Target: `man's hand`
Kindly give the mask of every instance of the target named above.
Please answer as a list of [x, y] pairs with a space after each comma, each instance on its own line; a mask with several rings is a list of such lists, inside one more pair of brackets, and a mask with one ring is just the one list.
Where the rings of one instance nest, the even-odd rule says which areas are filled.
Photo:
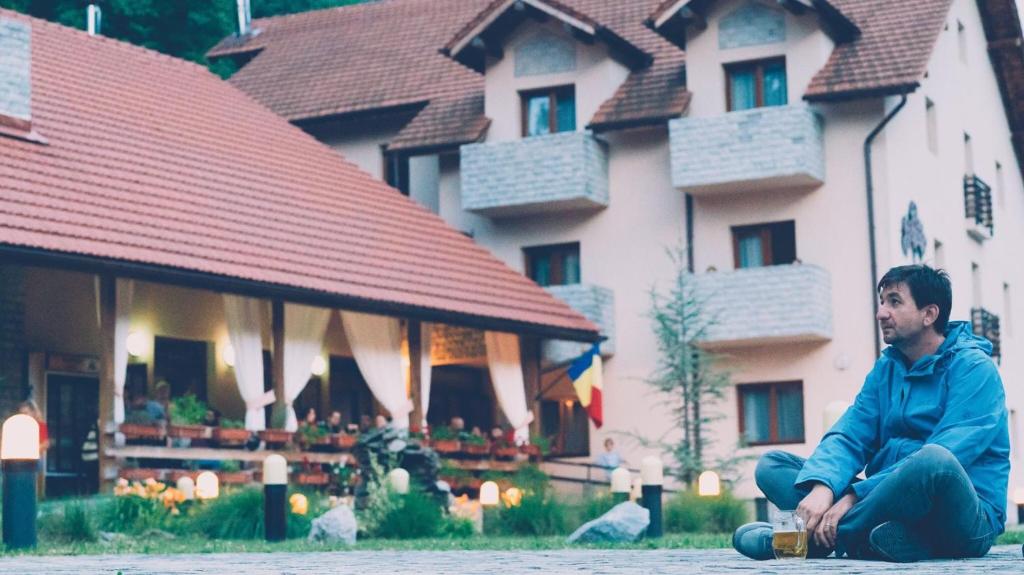
[[805, 526], [808, 534], [815, 533], [824, 515], [833, 505], [834, 495], [830, 488], [824, 484], [820, 483], [816, 483], [809, 494], [800, 502], [796, 510], [797, 514], [804, 520]]
[[856, 503], [858, 499], [856, 495], [851, 492], [843, 497], [828, 509], [824, 514], [820, 523], [814, 531], [814, 539], [820, 547], [829, 548], [834, 548], [836, 544], [838, 525], [841, 519]]

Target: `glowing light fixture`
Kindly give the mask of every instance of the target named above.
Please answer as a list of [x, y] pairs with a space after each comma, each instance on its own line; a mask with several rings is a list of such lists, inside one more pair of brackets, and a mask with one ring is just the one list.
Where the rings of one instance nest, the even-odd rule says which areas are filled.
[[628, 494], [631, 490], [631, 479], [629, 470], [623, 467], [619, 467], [612, 471], [610, 480], [611, 486], [611, 492], [617, 494], [621, 493]]
[[509, 508], [518, 506], [521, 504], [523, 493], [518, 487], [511, 487], [506, 490], [502, 496], [502, 498], [505, 504]]
[[216, 474], [211, 471], [204, 471], [197, 476], [195, 495], [198, 499], [216, 499], [219, 495], [219, 480]]
[[395, 493], [402, 495], [409, 494], [409, 486], [410, 476], [408, 471], [402, 468], [395, 468], [388, 473], [388, 478], [391, 486]]
[[716, 472], [708, 470], [701, 473], [698, 479], [698, 494], [701, 496], [718, 496], [721, 492], [721, 488], [720, 477]]
[[176, 485], [177, 489], [183, 494], [186, 500], [193, 500], [195, 497], [195, 491], [196, 489], [195, 482], [190, 476], [183, 476], [177, 480]]
[[7, 419], [2, 425], [2, 442], [0, 442], [0, 459], [7, 460], [39, 460], [39, 424], [34, 418], [26, 414], [16, 414]]
[[480, 504], [486, 506], [493, 506], [498, 504], [499, 500], [499, 489], [497, 485], [494, 481], [485, 481], [480, 488]]
[[291, 507], [291, 513], [298, 515], [306, 515], [308, 511], [308, 500], [306, 496], [300, 493], [294, 493], [289, 499], [289, 503]]
[[230, 343], [225, 343], [222, 348], [221, 355], [223, 361], [226, 365], [230, 367], [234, 367], [235, 363], [235, 351], [233, 347]]
[[317, 355], [313, 360], [311, 366], [311, 371], [312, 375], [319, 377], [325, 375], [327, 368], [327, 363], [323, 356]]
[[126, 348], [129, 354], [133, 357], [138, 357], [143, 355], [146, 351], [148, 347], [148, 338], [146, 333], [139, 331], [131, 331], [126, 338]]

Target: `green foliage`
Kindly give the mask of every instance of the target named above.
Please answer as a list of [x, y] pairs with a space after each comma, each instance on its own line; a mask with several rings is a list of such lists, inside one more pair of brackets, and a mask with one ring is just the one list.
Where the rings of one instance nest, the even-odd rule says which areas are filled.
[[207, 409], [206, 404], [198, 399], [194, 394], [188, 394], [174, 398], [171, 405], [170, 415], [171, 423], [175, 425], [200, 425], [203, 423]]
[[97, 527], [85, 504], [80, 501], [71, 501], [64, 504], [59, 513], [43, 513], [39, 519], [38, 530], [42, 538], [51, 539], [72, 543], [93, 542], [98, 539]]
[[[255, 487], [247, 487], [239, 490], [224, 492], [216, 499], [205, 501], [194, 509], [193, 516], [187, 521], [183, 522], [182, 528], [194, 533], [198, 533], [210, 539], [262, 539], [264, 535], [264, 499], [262, 489]], [[289, 538], [304, 537], [308, 535], [312, 519], [317, 516], [323, 507], [321, 500], [315, 493], [302, 492], [309, 498], [309, 511], [305, 516], [287, 512], [287, 534]]]
[[430, 429], [430, 434], [432, 440], [453, 440], [457, 438], [457, 434], [448, 426], [438, 426]]
[[672, 430], [682, 430], [680, 435], [667, 434], [658, 440], [638, 437], [644, 446], [658, 448], [671, 456], [672, 462], [665, 471], [687, 484], [692, 484], [710, 463], [723, 475], [732, 472], [740, 458], [727, 457], [714, 462], [707, 461], [707, 454], [713, 442], [708, 429], [711, 423], [724, 417], [714, 409], [731, 385], [729, 374], [720, 370], [716, 364], [716, 356], [696, 345], [717, 321], [707, 307], [708, 294], [698, 293], [692, 274], [687, 269], [685, 247], [668, 251], [674, 270], [671, 285], [664, 292], [652, 286], [649, 316], [657, 341], [658, 361], [656, 370], [646, 382], [659, 391], [659, 399], [670, 409], [673, 421]]
[[114, 497], [101, 506], [99, 512], [99, 527], [101, 531], [130, 533], [156, 529], [163, 530], [168, 528], [171, 517], [159, 499], [153, 498], [145, 498], [133, 495]]
[[520, 489], [525, 493], [531, 493], [546, 494], [550, 489], [550, 477], [545, 473], [536, 465], [523, 465], [509, 478], [512, 484]]
[[307, 445], [311, 445], [328, 435], [328, 430], [320, 425], [311, 425], [303, 423], [298, 428], [297, 433], [301, 442]]
[[568, 530], [567, 513], [567, 506], [550, 493], [543, 491], [525, 491], [520, 505], [512, 507], [499, 506], [495, 519], [485, 518], [485, 531], [490, 534], [538, 536], [564, 534]]
[[443, 521], [442, 510], [436, 499], [425, 493], [414, 489], [409, 494], [404, 496], [393, 493], [388, 494], [390, 502], [388, 511], [374, 527], [374, 531], [366, 533], [373, 537], [404, 539], [434, 537], [441, 535]]
[[220, 471], [227, 472], [236, 472], [241, 470], [241, 463], [237, 460], [227, 459], [220, 462]]
[[597, 518], [611, 510], [617, 503], [609, 492], [602, 490], [601, 494], [592, 495], [584, 498], [570, 510], [569, 516], [574, 519], [573, 523], [577, 526]]
[[464, 444], [473, 445], [486, 445], [486, 439], [479, 435], [475, 435], [471, 433], [464, 433], [460, 435], [460, 439]]
[[550, 441], [547, 437], [543, 436], [534, 436], [530, 438], [530, 443], [538, 447], [543, 455], [547, 455], [550, 451]]
[[224, 429], [244, 429], [244, 420], [238, 420], [225, 418], [221, 418], [219, 426]]
[[749, 520], [747, 507], [743, 502], [737, 499], [728, 491], [723, 491], [722, 495], [715, 497], [701, 497], [691, 490], [680, 492], [665, 504], [665, 531], [678, 532], [731, 533], [738, 527]]
[[[102, 34], [111, 37], [204, 65], [210, 65], [204, 54], [222, 39], [238, 30], [235, 3], [227, 1], [191, 0], [107, 0], [102, 3]], [[0, 6], [80, 29], [86, 26], [86, 2], [79, 0], [0, 0]], [[254, 18], [313, 10], [358, 3], [363, 0], [252, 0], [252, 9]], [[225, 77], [235, 69], [228, 60], [210, 68]]]

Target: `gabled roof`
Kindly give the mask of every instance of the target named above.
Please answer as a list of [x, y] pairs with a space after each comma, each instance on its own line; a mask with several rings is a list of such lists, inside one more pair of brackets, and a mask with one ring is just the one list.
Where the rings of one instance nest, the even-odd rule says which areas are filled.
[[977, 0], [982, 19], [988, 47], [988, 52], [997, 78], [1019, 166], [1024, 170], [1024, 38], [1017, 6], [1014, 0]]
[[653, 56], [588, 15], [565, 3], [558, 0], [493, 0], [490, 4], [463, 26], [443, 48], [441, 52], [458, 60], [463, 51], [471, 47], [472, 41], [481, 39], [486, 32], [495, 28], [510, 29], [526, 18], [529, 12], [555, 17], [572, 30], [574, 34], [603, 41], [613, 50], [625, 56], [634, 69], [649, 66]]
[[[253, 21], [260, 34], [247, 38], [228, 37], [209, 52], [209, 57], [254, 56], [229, 82], [290, 121], [308, 123], [335, 116], [405, 105], [421, 106], [421, 112], [390, 143], [389, 150], [411, 152], [454, 146], [481, 139], [489, 123], [483, 112], [484, 77], [441, 53], [442, 48], [491, 6], [501, 3], [494, 0], [383, 0], [376, 2]], [[642, 24], [657, 0], [559, 0], [557, 6], [578, 20], [607, 31], [654, 59], [647, 67], [634, 70], [622, 87], [604, 104], [589, 124], [593, 128], [661, 122], [683, 114], [688, 98], [684, 84], [685, 54]]]
[[[714, 0], [662, 0], [647, 19], [645, 24], [684, 48], [685, 27], [689, 25], [706, 26], [706, 12]], [[860, 32], [856, 24], [840, 11], [828, 0], [780, 0], [779, 4], [794, 13], [802, 14], [810, 9], [817, 15], [823, 29], [838, 43], [846, 42], [856, 38]]]
[[596, 326], [417, 204], [340, 158], [336, 153], [199, 66], [116, 41], [0, 10], [0, 18], [29, 22], [32, 28], [32, 125], [49, 143], [41, 144], [0, 135], [0, 254], [36, 265], [58, 262], [96, 271], [103, 269], [156, 281], [187, 281], [202, 287], [436, 321], [553, 337], [596, 339]]

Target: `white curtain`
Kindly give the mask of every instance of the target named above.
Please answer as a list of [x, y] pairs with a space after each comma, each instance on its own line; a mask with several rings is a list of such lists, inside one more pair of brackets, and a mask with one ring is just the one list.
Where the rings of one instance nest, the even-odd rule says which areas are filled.
[[486, 331], [485, 339], [490, 376], [499, 405], [515, 431], [516, 444], [526, 443], [529, 439], [528, 427], [534, 417], [527, 407], [524, 378], [521, 363], [519, 337], [514, 334]]
[[125, 416], [124, 390], [125, 386], [128, 361], [127, 338], [129, 333], [134, 284], [132, 280], [118, 278], [116, 282], [116, 313], [114, 329], [114, 421], [118, 425], [124, 422]]
[[284, 379], [284, 389], [287, 419], [285, 429], [289, 431], [296, 431], [298, 427], [297, 418], [292, 404], [310, 380], [311, 373], [311, 364], [321, 349], [324, 335], [332, 310], [293, 304], [285, 304], [284, 331], [285, 340], [283, 357]]
[[264, 408], [275, 401], [274, 391], [264, 391], [263, 351], [261, 332], [261, 310], [262, 304], [259, 300], [227, 294], [223, 295], [230, 341], [234, 350], [235, 360], [234, 370], [239, 391], [246, 406], [245, 429], [252, 431], [258, 431], [266, 428]]
[[392, 414], [392, 425], [399, 429], [409, 429], [409, 413], [413, 409], [406, 390], [403, 362], [401, 325], [398, 319], [394, 318], [344, 311], [340, 311], [341, 317], [347, 339], [358, 367], [373, 395]]
[[427, 425], [427, 417], [429, 406], [431, 383], [432, 368], [431, 361], [431, 342], [432, 324], [424, 322], [421, 325], [420, 379], [422, 418], [421, 425], [425, 428]]

